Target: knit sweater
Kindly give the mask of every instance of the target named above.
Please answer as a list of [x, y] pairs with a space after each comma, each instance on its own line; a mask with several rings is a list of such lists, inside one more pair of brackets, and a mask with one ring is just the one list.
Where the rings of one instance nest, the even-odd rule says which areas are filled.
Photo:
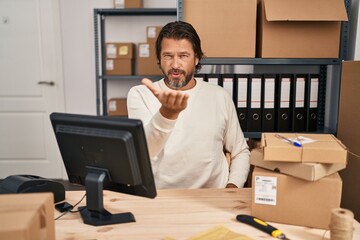
[[[141, 119], [143, 123], [153, 170], [155, 181], [157, 188], [223, 188], [228, 183], [232, 183], [239, 187], [243, 187], [249, 172], [249, 150], [238, 120], [234, 104], [230, 96], [223, 88], [197, 79], [194, 88], [185, 91], [189, 96], [187, 108], [180, 113], [179, 117], [175, 120], [166, 119], [159, 113], [160, 102], [146, 86], [141, 85], [130, 88], [127, 99], [128, 113], [129, 118]], [[163, 79], [154, 83], [159, 89], [169, 89]], [[224, 150], [231, 152], [231, 161], [229, 165], [224, 154]]]

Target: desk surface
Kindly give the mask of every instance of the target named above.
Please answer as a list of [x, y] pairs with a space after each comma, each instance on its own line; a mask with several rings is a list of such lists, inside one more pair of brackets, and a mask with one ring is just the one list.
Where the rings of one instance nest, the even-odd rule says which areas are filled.
[[[268, 235], [247, 225], [237, 222], [235, 218], [237, 214], [250, 214], [251, 194], [251, 188], [246, 188], [242, 189], [218, 189], [174, 190], [158, 190], [158, 196], [154, 199], [150, 199], [117, 193], [108, 191], [104, 191], [104, 206], [110, 213], [132, 212], [135, 216], [136, 222], [132, 223], [121, 224], [102, 226], [96, 227], [84, 224], [81, 219], [79, 213], [69, 213], [55, 221], [56, 231], [56, 239], [76, 240], [87, 239], [120, 239], [133, 240], [131, 239], [148, 240], [153, 239], [160, 240], [166, 237], [171, 237], [177, 240], [186, 239], [194, 235], [208, 230], [216, 226], [222, 225], [235, 232], [245, 235], [254, 239], [275, 239]], [[281, 230], [292, 240], [330, 240], [330, 235], [329, 231], [322, 230], [276, 223], [270, 223]], [[84, 194], [84, 191], [68, 191], [66, 194], [66, 199], [69, 203], [74, 204], [80, 200]], [[354, 225], [355, 229], [353, 239], [360, 239], [360, 224], [356, 221]], [[80, 206], [84, 205], [85, 200], [79, 205]]]

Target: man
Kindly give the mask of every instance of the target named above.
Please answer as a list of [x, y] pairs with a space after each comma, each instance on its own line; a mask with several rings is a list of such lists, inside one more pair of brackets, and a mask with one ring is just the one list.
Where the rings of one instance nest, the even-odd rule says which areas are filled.
[[[160, 31], [156, 44], [156, 52], [159, 66], [165, 77], [153, 84], [149, 79], [142, 79], [143, 85], [133, 87], [129, 92], [127, 100], [129, 118], [140, 118], [143, 122], [157, 188], [208, 188], [243, 187], [249, 172], [249, 151], [238, 121], [234, 104], [230, 96], [223, 88], [200, 81], [195, 80], [194, 75], [201, 67], [200, 61], [203, 56], [200, 39], [194, 28], [188, 23], [178, 21], [169, 23]], [[224, 150], [231, 153], [231, 160], [229, 165], [225, 157]]]

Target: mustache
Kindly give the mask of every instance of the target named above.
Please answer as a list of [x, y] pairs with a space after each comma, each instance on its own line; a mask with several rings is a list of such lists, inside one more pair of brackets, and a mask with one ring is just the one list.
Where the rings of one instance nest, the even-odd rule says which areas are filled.
[[180, 69], [170, 69], [168, 72], [168, 74], [174, 74], [172, 73], [177, 74], [185, 74], [185, 71]]

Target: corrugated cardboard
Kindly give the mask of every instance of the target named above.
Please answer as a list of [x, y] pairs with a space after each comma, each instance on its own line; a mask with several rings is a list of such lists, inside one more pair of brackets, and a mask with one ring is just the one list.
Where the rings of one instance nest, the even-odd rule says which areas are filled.
[[258, 33], [257, 43], [258, 47], [258, 57], [267, 58], [338, 58], [339, 54], [341, 25], [341, 21], [347, 21], [348, 19], [345, 7], [343, 0], [334, 0], [330, 1], [326, 0], [304, 0], [300, 1], [294, 0], [261, 0], [259, 4]]
[[156, 43], [140, 43], [138, 44], [137, 65], [137, 69], [138, 75], [162, 75], [161, 71], [157, 63], [155, 44]]
[[342, 163], [333, 164], [311, 163], [302, 163], [288, 162], [268, 161], [264, 161], [263, 157], [263, 153], [261, 149], [255, 149], [251, 151], [250, 160], [250, 164], [273, 171], [281, 173], [309, 181], [315, 181], [344, 169], [347, 165]]
[[341, 198], [342, 182], [338, 172], [314, 182], [307, 181], [255, 167], [252, 176], [252, 197], [251, 214], [266, 221], [317, 228], [324, 229], [328, 229], [330, 221], [331, 209], [339, 207]]
[[134, 43], [124, 42], [117, 42], [109, 43], [111, 42], [107, 43], [106, 44], [106, 58], [111, 59], [119, 59], [117, 58], [126, 59], [133, 59], [134, 57]]
[[312, 139], [317, 141], [312, 143], [304, 144], [300, 147], [294, 146], [280, 138], [276, 137], [274, 133], [263, 133], [262, 135], [261, 144], [264, 155], [264, 160], [274, 161], [295, 162], [320, 163], [339, 163], [346, 164], [347, 160], [347, 148], [336, 137], [331, 134], [317, 134], [295, 133], [281, 133], [282, 136], [293, 139], [299, 136], [301, 136]]
[[142, 8], [143, 6], [143, 1], [141, 0], [114, 0], [114, 8]]
[[[340, 91], [339, 114], [337, 136], [350, 150], [348, 151], [360, 156], [360, 112], [358, 109], [360, 105], [360, 99], [359, 95], [360, 83], [359, 79], [360, 73], [360, 61], [344, 61], [342, 64], [342, 71]], [[348, 167], [340, 173], [344, 183], [342, 199], [342, 207], [352, 210], [354, 212], [356, 220], [360, 221], [360, 193], [358, 185], [360, 181], [360, 163], [359, 158], [349, 153], [348, 163]]]
[[21, 240], [35, 240], [46, 239], [41, 237], [40, 230], [40, 221], [41, 221], [39, 213], [35, 211], [24, 211], [20, 212], [15, 210], [6, 210], [2, 209], [4, 210], [0, 210], [0, 239], [4, 239], [4, 240], [8, 239]]
[[108, 115], [111, 116], [126, 116], [128, 115], [127, 108], [127, 99], [125, 98], [110, 98], [108, 102]]
[[255, 57], [256, 33], [256, 16], [257, 0], [229, 0], [225, 1], [211, 0], [184, 0], [184, 21], [191, 23], [201, 38], [202, 48], [207, 57]]
[[106, 62], [106, 75], [133, 75], [133, 71], [134, 67], [133, 68], [134, 62], [134, 60], [132, 59], [128, 59], [125, 58], [121, 59], [107, 59]]
[[[23, 212], [32, 212], [40, 216], [40, 236], [39, 240], [55, 240], [54, 210], [54, 198], [52, 193], [25, 193], [23, 194], [8, 194], [0, 195], [0, 215], [5, 212], [12, 212], [17, 215], [18, 218], [21, 218]], [[31, 230], [26, 230], [36, 235], [37, 229], [29, 229]], [[29, 222], [29, 227], [35, 227], [38, 225]], [[17, 238], [2, 238], [0, 232], [0, 239], [19, 239]], [[31, 214], [26, 213], [29, 219]], [[0, 217], [1, 222], [3, 218], [4, 217]], [[27, 225], [24, 222], [23, 226]], [[0, 222], [0, 226], [2, 225]]]
[[147, 26], [146, 31], [147, 42], [150, 43], [155, 43], [156, 41], [160, 31], [161, 31], [162, 27], [163, 26]]

